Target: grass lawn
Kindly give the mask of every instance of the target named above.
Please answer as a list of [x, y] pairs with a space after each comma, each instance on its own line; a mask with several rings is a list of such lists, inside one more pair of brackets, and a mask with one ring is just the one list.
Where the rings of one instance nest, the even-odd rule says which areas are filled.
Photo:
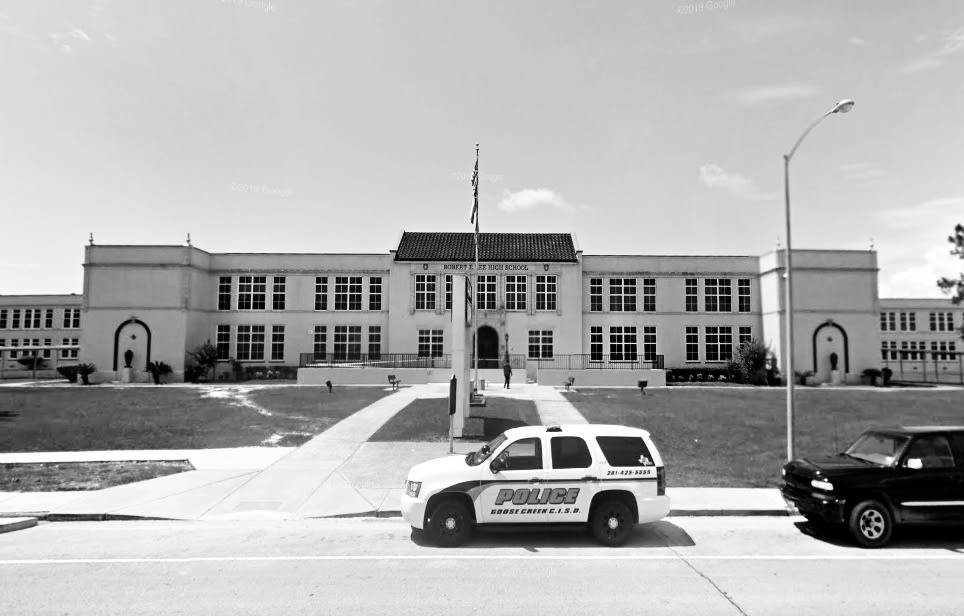
[[46, 491], [96, 490], [193, 470], [191, 464], [186, 461], [147, 461], [137, 462], [126, 461], [120, 462], [40, 463], [14, 464], [0, 464], [0, 491], [18, 491], [23, 492]]
[[325, 387], [299, 386], [266, 387], [230, 397], [211, 397], [204, 394], [209, 390], [222, 394], [239, 391], [239, 387], [131, 387], [76, 386], [72, 387], [0, 387], [0, 452], [67, 451], [134, 449], [184, 449], [256, 446], [273, 436], [275, 445], [297, 444], [323, 431], [338, 421], [391, 393], [387, 388], [363, 387], [336, 388], [330, 395]]
[[[775, 487], [780, 485], [780, 469], [786, 454], [786, 394], [783, 388], [672, 388], [648, 390], [644, 397], [635, 389], [588, 389], [563, 394], [592, 423], [610, 423], [641, 427], [650, 431], [666, 465], [668, 485], [682, 487]], [[797, 457], [831, 454], [843, 449], [866, 428], [889, 425], [964, 424], [964, 390], [939, 390], [918, 388], [865, 390], [825, 389], [802, 387], [795, 390], [795, 444]]]
[[[392, 442], [409, 441], [445, 441], [449, 439], [448, 398], [431, 398], [429, 399], [418, 399], [401, 410], [370, 438], [369, 441], [388, 441]], [[489, 396], [486, 400], [487, 407], [475, 407], [471, 409], [472, 416], [466, 421], [462, 439], [486, 441], [490, 440], [506, 429], [526, 425], [541, 425], [540, 419], [533, 401]]]

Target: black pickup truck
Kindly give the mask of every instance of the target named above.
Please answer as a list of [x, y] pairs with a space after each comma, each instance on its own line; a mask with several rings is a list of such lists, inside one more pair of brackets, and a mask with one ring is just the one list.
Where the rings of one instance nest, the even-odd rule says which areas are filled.
[[964, 426], [927, 426], [872, 429], [863, 433], [842, 453], [827, 458], [794, 460], [784, 464], [782, 493], [811, 523], [845, 525], [859, 545], [870, 548], [881, 547], [890, 541], [895, 526], [914, 524], [964, 524]]

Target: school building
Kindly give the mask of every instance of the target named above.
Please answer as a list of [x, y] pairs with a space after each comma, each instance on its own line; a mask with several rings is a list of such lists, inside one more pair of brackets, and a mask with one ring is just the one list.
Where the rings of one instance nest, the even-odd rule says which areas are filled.
[[[467, 327], [476, 332], [481, 369], [493, 380], [508, 359], [517, 377], [558, 385], [569, 374], [580, 384], [632, 385], [645, 376], [653, 386], [665, 383], [665, 369], [727, 366], [744, 340], [755, 338], [770, 346], [782, 367], [785, 363], [784, 250], [757, 256], [584, 255], [572, 233], [481, 233], [478, 284], [474, 286], [475, 243], [472, 233], [405, 232], [385, 254], [210, 253], [192, 245], [148, 246], [86, 245], [82, 295], [0, 296], [0, 378], [25, 377], [22, 356], [36, 351], [45, 358], [40, 376], [50, 376], [57, 363], [80, 361], [97, 365], [91, 381], [148, 380], [147, 362], [164, 361], [174, 369], [171, 379], [180, 380], [190, 360], [187, 354], [209, 340], [217, 349], [221, 379], [240, 369], [261, 377], [298, 375], [299, 382], [318, 383], [337, 375], [337, 382], [385, 382], [382, 374], [402, 374], [405, 382], [443, 381], [449, 379], [453, 338]], [[837, 353], [841, 381], [858, 383], [865, 369], [892, 367], [896, 378], [958, 382], [961, 377], [960, 328], [964, 321], [964, 308], [939, 299], [879, 299], [876, 251], [794, 250], [794, 368], [813, 372], [816, 382], [831, 381], [830, 353]], [[453, 279], [469, 275], [473, 314], [453, 314]], [[124, 370], [127, 350], [134, 354], [130, 370]]]

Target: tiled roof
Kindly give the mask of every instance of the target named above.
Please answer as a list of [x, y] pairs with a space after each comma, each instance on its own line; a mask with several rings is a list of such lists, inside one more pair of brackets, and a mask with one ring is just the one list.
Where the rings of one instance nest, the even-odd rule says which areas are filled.
[[[576, 262], [576, 251], [571, 235], [567, 233], [479, 233], [479, 260], [487, 262], [499, 261], [512, 262], [544, 261], [551, 262]], [[424, 232], [404, 232], [397, 249], [395, 261], [475, 261], [474, 233]]]

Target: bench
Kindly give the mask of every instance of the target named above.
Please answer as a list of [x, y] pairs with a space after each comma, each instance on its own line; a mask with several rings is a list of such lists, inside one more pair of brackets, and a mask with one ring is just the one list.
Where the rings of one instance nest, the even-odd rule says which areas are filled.
[[565, 387], [567, 391], [570, 390], [574, 383], [575, 378], [571, 376], [570, 376], [564, 384]]
[[392, 388], [394, 390], [398, 389], [401, 383], [400, 379], [397, 379], [395, 375], [388, 375], [388, 381]]

